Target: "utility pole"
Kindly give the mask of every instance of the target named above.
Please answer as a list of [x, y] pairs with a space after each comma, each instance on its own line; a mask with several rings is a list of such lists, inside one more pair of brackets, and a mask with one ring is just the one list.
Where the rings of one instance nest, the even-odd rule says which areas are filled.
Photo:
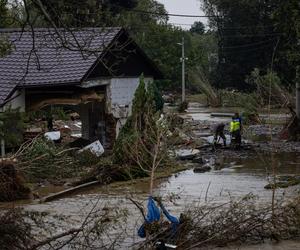
[[186, 61], [185, 54], [185, 40], [183, 36], [182, 39], [182, 59], [181, 57], [182, 63], [182, 102], [185, 102], [185, 59]]
[[182, 102], [185, 102], [185, 73], [185, 61], [189, 59], [185, 57], [185, 41], [184, 37], [182, 37], [182, 41], [181, 43], [177, 43], [177, 44], [182, 46], [182, 58], [181, 56], [180, 60], [182, 63]]

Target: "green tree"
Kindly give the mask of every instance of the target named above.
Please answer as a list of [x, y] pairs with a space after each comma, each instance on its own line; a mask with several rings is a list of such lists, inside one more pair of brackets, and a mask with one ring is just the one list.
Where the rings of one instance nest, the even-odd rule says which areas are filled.
[[273, 52], [276, 46], [279, 36], [275, 31], [272, 19], [272, 13], [275, 7], [273, 1], [247, 0], [234, 1], [230, 0], [203, 0], [203, 8], [208, 15], [212, 16], [210, 19], [210, 25], [216, 32], [218, 36], [218, 51], [219, 61], [216, 73], [215, 83], [220, 87], [233, 87], [241, 89], [250, 88], [244, 80], [256, 66], [264, 71], [271, 67]]
[[[156, 64], [164, 74], [164, 80], [158, 82], [158, 87], [164, 89], [170, 89], [175, 90], [180, 88], [181, 84], [181, 64], [180, 60], [181, 56], [181, 47], [178, 45], [182, 40], [183, 35], [186, 41], [186, 55], [189, 59], [187, 62], [187, 69], [192, 70], [200, 65], [209, 71], [210, 65], [213, 61], [212, 58], [215, 53], [215, 45], [216, 41], [211, 38], [215, 36], [210, 32], [204, 35], [200, 35], [189, 31], [185, 31], [180, 28], [168, 24], [168, 19], [167, 12], [162, 4], [157, 1], [151, 0], [141, 0], [132, 12], [123, 13], [124, 23], [134, 39], [146, 53]], [[192, 87], [192, 84], [187, 84], [188, 87]], [[148, 12], [158, 14], [149, 14]], [[186, 81], [190, 81], [188, 77]]]
[[192, 33], [194, 33], [202, 35], [205, 33], [205, 26], [202, 22], [198, 21], [197, 21], [191, 26], [190, 31]]
[[4, 28], [8, 26], [8, 13], [7, 2], [9, 1], [5, 0], [0, 0], [0, 28]]
[[15, 147], [20, 145], [23, 141], [23, 131], [25, 127], [23, 114], [17, 109], [9, 109], [4, 112], [0, 113], [0, 139], [4, 139], [5, 143], [7, 147]]
[[149, 139], [149, 148], [151, 148], [151, 138], [149, 138], [157, 126], [156, 119], [159, 113], [158, 109], [159, 105], [157, 97], [157, 93], [153, 82], [148, 83], [148, 87], [146, 88], [143, 75], [141, 76], [139, 85], [135, 93], [132, 105], [132, 114], [127, 120], [125, 124], [121, 130], [113, 149], [114, 161], [117, 163], [133, 163], [132, 155], [128, 155], [128, 148], [137, 143], [137, 139], [138, 140], [142, 139], [146, 145]]
[[[36, 9], [48, 24], [54, 23], [58, 27], [68, 28], [73, 27], [92, 27], [96, 26], [101, 27], [110, 26], [114, 24], [119, 18], [120, 13], [124, 11], [129, 10], [135, 7], [138, 1], [134, 0], [120, 1], [104, 0], [105, 1], [92, 0], [41, 0], [42, 7], [37, 0], [32, 0], [36, 7]], [[48, 17], [43, 14], [43, 8], [49, 15], [52, 21], [49, 21]]]
[[275, 27], [275, 31], [280, 34], [280, 39], [277, 51], [278, 51], [276, 61], [275, 60], [277, 71], [281, 78], [284, 83], [290, 83], [294, 81], [296, 74], [296, 69], [297, 65], [300, 65], [300, 2], [296, 0], [275, 0], [273, 3], [277, 5], [272, 14], [272, 18]]

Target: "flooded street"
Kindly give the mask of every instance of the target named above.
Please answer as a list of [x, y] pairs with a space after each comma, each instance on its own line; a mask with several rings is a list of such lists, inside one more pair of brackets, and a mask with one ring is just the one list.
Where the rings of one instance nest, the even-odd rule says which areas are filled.
[[[192, 166], [188, 169], [175, 174], [167, 178], [157, 180], [155, 184], [154, 196], [160, 196], [169, 212], [177, 217], [186, 210], [193, 207], [210, 204], [223, 204], [233, 199], [237, 200], [249, 194], [253, 195], [259, 204], [271, 204], [272, 191], [264, 188], [270, 181], [274, 171], [276, 175], [281, 176], [300, 175], [300, 152], [288, 152], [274, 153], [245, 151], [240, 153], [229, 149], [223, 149], [221, 155], [216, 155], [210, 151], [199, 151], [204, 161], [212, 165], [212, 170], [204, 173], [195, 173]], [[50, 202], [41, 204], [34, 202], [24, 205], [25, 210], [44, 214], [44, 220], [50, 231], [41, 231], [37, 228], [34, 233], [39, 237], [61, 233], [72, 228], [80, 227], [91, 210], [96, 210], [98, 215], [110, 211], [119, 221], [109, 229], [106, 236], [108, 240], [118, 239], [118, 249], [133, 249], [135, 244], [141, 241], [136, 232], [143, 222], [143, 218], [139, 210], [129, 198], [141, 203], [146, 208], [149, 186], [148, 179], [117, 183], [106, 186], [90, 188], [69, 197], [63, 198]], [[201, 112], [196, 113], [188, 113], [184, 119], [190, 119], [194, 122], [202, 122], [205, 126], [221, 121], [226, 123], [230, 122], [230, 117], [212, 117], [209, 113]], [[260, 249], [265, 250], [272, 249], [300, 249], [300, 242], [289, 241], [275, 245], [268, 243], [258, 246], [246, 246], [242, 248], [228, 247], [223, 249]], [[292, 198], [300, 192], [300, 185], [295, 185], [284, 189], [276, 189], [276, 199], [280, 200]], [[194, 128], [194, 134], [200, 138], [207, 137], [208, 127], [201, 131], [197, 124]], [[218, 157], [223, 162], [217, 169], [215, 164]], [[53, 192], [60, 191], [53, 188]], [[188, 162], [180, 162], [186, 164]]]
[[[269, 156], [262, 155], [254, 158], [235, 160], [229, 158], [224, 160], [226, 167], [221, 170], [215, 170], [205, 173], [194, 173], [192, 169], [175, 174], [166, 180], [161, 180], [157, 183], [154, 195], [162, 196], [166, 207], [173, 215], [177, 216], [185, 210], [194, 206], [210, 203], [224, 203], [233, 198], [237, 199], [251, 193], [257, 197], [259, 203], [271, 203], [272, 191], [263, 188], [268, 182], [268, 176], [271, 171], [269, 166], [270, 160]], [[46, 213], [47, 223], [55, 225], [53, 233], [58, 233], [73, 227], [79, 226], [92, 208], [96, 207], [97, 210], [102, 211], [107, 209], [112, 211], [118, 209], [120, 214], [126, 210], [127, 219], [121, 221], [118, 229], [110, 230], [109, 237], [117, 236], [120, 241], [120, 248], [127, 249], [131, 249], [133, 245], [142, 240], [137, 235], [137, 231], [143, 220], [140, 212], [127, 197], [132, 197], [146, 206], [148, 185], [148, 181], [135, 181], [132, 183], [123, 183], [102, 188], [96, 188], [90, 189], [81, 194], [47, 203], [41, 204], [34, 204], [25, 206], [26, 210]], [[300, 173], [300, 156], [296, 153], [288, 153], [275, 156], [275, 160], [278, 164], [278, 174], [288, 175]], [[299, 185], [283, 189], [276, 190], [276, 197], [279, 199], [291, 197], [298, 193], [300, 189]], [[276, 247], [272, 248], [270, 244], [266, 244], [259, 249], [284, 249]], [[298, 243], [291, 242], [291, 247], [285, 249], [295, 249], [292, 246]], [[252, 247], [243, 249], [257, 249]], [[120, 236], [120, 230], [124, 233]]]
[[[173, 176], [165, 183], [160, 186], [157, 191], [159, 194], [172, 193], [179, 193], [181, 197], [185, 200], [184, 203], [194, 201], [200, 201], [204, 202], [206, 200], [213, 202], [227, 202], [230, 196], [236, 198], [244, 196], [250, 193], [258, 197], [261, 201], [266, 202], [270, 201], [272, 191], [264, 189], [272, 172], [272, 169], [270, 165], [270, 156], [260, 155], [256, 157], [247, 159], [225, 159], [225, 168], [204, 173], [194, 173], [193, 170], [188, 170]], [[288, 153], [284, 154], [275, 155], [274, 160], [278, 165], [276, 172], [281, 175], [300, 174], [300, 155], [296, 153]], [[294, 196], [299, 190], [299, 185], [285, 189], [276, 190], [279, 197], [283, 194], [287, 196]]]

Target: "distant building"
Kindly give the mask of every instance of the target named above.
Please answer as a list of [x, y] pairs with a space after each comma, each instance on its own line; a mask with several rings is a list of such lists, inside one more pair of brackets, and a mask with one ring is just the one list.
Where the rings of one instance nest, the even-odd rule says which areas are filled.
[[[162, 74], [153, 63], [129, 36], [123, 28], [89, 28], [81, 30], [34, 29], [34, 33], [28, 30], [24, 32], [20, 29], [0, 29], [0, 36], [5, 37], [12, 42], [12, 51], [7, 56], [0, 58], [0, 111], [9, 108], [19, 108], [23, 111], [37, 110], [50, 105], [66, 105], [79, 113], [82, 121], [82, 137], [93, 141], [98, 138], [105, 145], [110, 145], [117, 135], [119, 128], [123, 125], [131, 110], [132, 100], [136, 89], [139, 83], [139, 76], [143, 73], [147, 82], [158, 78], [162, 78]], [[96, 127], [102, 131], [96, 135], [95, 131]]]

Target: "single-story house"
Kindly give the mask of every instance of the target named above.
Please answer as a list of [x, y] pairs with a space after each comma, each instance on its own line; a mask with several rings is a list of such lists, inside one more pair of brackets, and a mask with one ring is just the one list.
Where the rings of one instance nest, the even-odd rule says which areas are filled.
[[[10, 41], [12, 46], [10, 53], [0, 59], [0, 111], [9, 108], [19, 108], [23, 111], [37, 110], [49, 105], [63, 105], [72, 106], [80, 115], [82, 123], [82, 138], [93, 141], [98, 137], [103, 145], [109, 146], [116, 137], [119, 129], [124, 123], [131, 111], [132, 100], [139, 81], [140, 74], [144, 74], [145, 81], [162, 78], [162, 74], [137, 44], [133, 41], [125, 30], [121, 28], [89, 28], [78, 30], [59, 30], [41, 28], [32, 30], [8, 29], [0, 29], [0, 38]], [[98, 126], [102, 132], [96, 136], [94, 128]]]

